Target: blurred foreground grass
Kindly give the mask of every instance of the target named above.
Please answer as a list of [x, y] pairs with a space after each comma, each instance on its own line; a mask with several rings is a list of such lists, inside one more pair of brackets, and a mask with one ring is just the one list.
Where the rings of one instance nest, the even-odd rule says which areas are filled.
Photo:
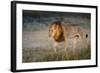
[[74, 53], [70, 50], [64, 51], [60, 49], [56, 50], [58, 51], [56, 52], [55, 53], [53, 49], [41, 49], [35, 48], [37, 49], [33, 49], [25, 48], [27, 49], [24, 48], [22, 52], [22, 61], [23, 63], [36, 62], [42, 62], [53, 61], [57, 61], [72, 60], [81, 60], [90, 59], [91, 57], [91, 52], [90, 48], [86, 49], [86, 48], [79, 51], [81, 52], [77, 53], [77, 51], [73, 54]]

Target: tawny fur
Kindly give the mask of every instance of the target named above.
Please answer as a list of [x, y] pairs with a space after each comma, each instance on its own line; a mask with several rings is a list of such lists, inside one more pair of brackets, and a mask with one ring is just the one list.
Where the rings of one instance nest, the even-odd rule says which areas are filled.
[[[76, 47], [77, 39], [79, 38], [83, 39], [84, 37], [84, 33], [82, 32], [84, 32], [81, 27], [73, 24], [67, 25], [66, 26], [60, 22], [55, 22], [53, 23], [49, 26], [49, 37], [51, 37], [54, 43], [54, 47], [58, 46], [57, 45], [57, 43], [62, 42], [64, 42], [64, 48], [66, 51], [67, 47], [67, 41], [69, 36], [71, 35], [71, 37], [73, 40], [73, 44], [72, 45], [74, 50]], [[87, 33], [86, 36], [87, 38]], [[54, 49], [56, 52], [55, 48]]]

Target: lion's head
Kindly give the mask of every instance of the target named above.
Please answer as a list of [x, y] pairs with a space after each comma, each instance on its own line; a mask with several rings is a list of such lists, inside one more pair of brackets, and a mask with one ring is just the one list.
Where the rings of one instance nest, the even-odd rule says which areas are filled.
[[57, 21], [57, 22], [52, 23], [49, 28], [49, 37], [53, 38], [55, 41], [59, 42], [64, 41], [63, 29], [62, 26], [61, 22]]

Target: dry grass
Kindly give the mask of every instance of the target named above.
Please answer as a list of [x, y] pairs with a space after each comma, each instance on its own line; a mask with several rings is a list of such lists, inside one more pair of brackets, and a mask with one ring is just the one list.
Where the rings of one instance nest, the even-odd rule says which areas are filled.
[[91, 55], [90, 48], [86, 49], [79, 50], [81, 51], [79, 53], [77, 53], [77, 49], [74, 53], [70, 50], [67, 50], [66, 52], [60, 49], [56, 50], [58, 51], [56, 52], [55, 53], [53, 49], [37, 49], [39, 48], [33, 49], [29, 49], [25, 48], [27, 49], [24, 48], [22, 53], [23, 53], [22, 59], [23, 57], [22, 61], [23, 63], [34, 62], [42, 62], [53, 61], [57, 61], [72, 60], [81, 60], [90, 59], [91, 57]]
[[[23, 63], [36, 62], [42, 62], [53, 61], [57, 61], [72, 60], [79, 60], [90, 59], [91, 57], [91, 48], [83, 48], [82, 47], [84, 47], [84, 45], [87, 46], [87, 45], [86, 41], [84, 40], [85, 41], [83, 44], [82, 41], [78, 40], [77, 41], [77, 47], [75, 50], [71, 49], [72, 47], [72, 41], [70, 38], [68, 41], [68, 47], [69, 49], [66, 51], [63, 50], [64, 45], [62, 44], [64, 43], [59, 44], [58, 49], [57, 47], [57, 51], [55, 54], [53, 47], [52, 49], [53, 45], [49, 38], [48, 37], [48, 32], [46, 28], [46, 30], [36, 31], [30, 31], [32, 32], [26, 31], [28, 32], [24, 31], [23, 34], [23, 41], [22, 39], [23, 43], [22, 56], [22, 61]], [[83, 49], [77, 49], [78, 47]], [[88, 39], [90, 39], [89, 37]]]

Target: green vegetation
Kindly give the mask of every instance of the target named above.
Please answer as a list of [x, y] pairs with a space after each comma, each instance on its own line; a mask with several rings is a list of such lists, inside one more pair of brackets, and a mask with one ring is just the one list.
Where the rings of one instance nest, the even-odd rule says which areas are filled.
[[80, 50], [80, 53], [77, 53], [77, 50], [76, 53], [75, 51], [73, 55], [73, 52], [71, 50], [67, 50], [66, 52], [62, 50], [58, 49], [57, 52], [53, 52], [55, 51], [52, 49], [41, 49], [35, 48], [37, 49], [33, 49], [25, 48], [27, 49], [24, 48], [22, 53], [24, 54], [22, 56], [23, 60], [22, 58], [23, 63], [36, 62], [40, 62], [53, 61], [57, 61], [72, 60], [81, 60], [90, 59], [91, 57], [91, 53], [90, 48], [86, 49], [84, 49]]

